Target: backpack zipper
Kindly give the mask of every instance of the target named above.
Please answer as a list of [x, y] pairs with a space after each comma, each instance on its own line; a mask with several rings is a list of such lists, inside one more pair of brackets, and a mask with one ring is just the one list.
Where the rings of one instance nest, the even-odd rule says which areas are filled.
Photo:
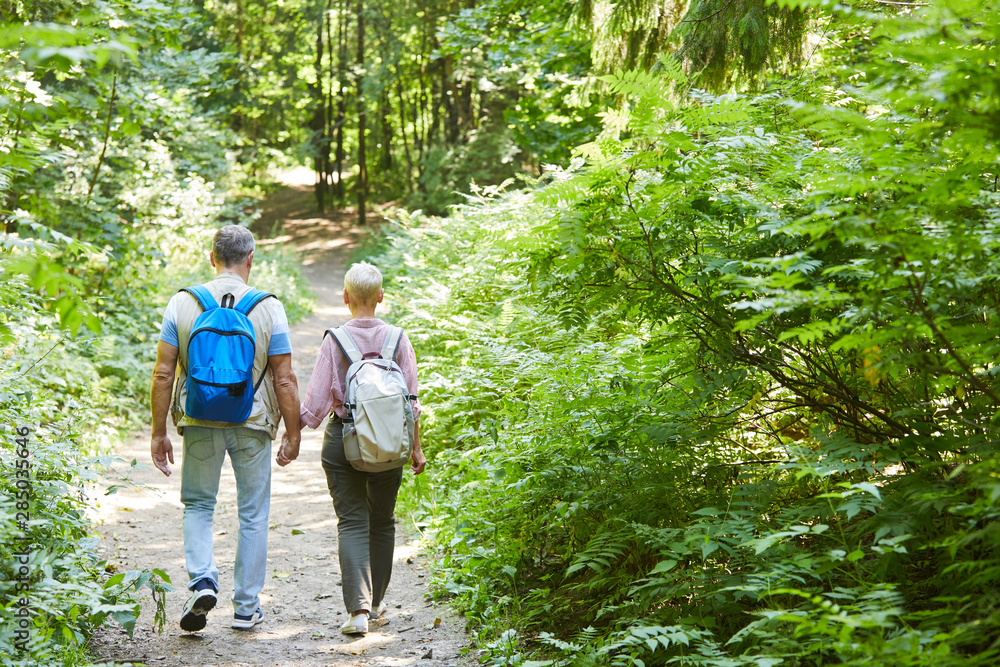
[[[204, 327], [195, 330], [189, 335], [188, 346], [190, 349], [191, 341], [197, 333], [210, 332], [225, 336], [241, 336], [247, 338], [254, 346], [254, 354], [256, 350], [255, 340], [249, 335], [243, 332], [225, 331], [210, 327]], [[202, 381], [194, 377], [190, 377], [192, 381], [203, 386], [221, 387], [234, 387], [247, 382], [246, 380], [240, 382], [224, 384]], [[252, 379], [252, 365], [251, 367], [251, 381]], [[255, 387], [256, 394], [256, 389], [259, 383]], [[188, 373], [189, 378], [191, 373]]]
[[188, 348], [190, 348], [191, 342], [195, 335], [204, 332], [212, 332], [219, 335], [230, 336], [241, 336], [246, 338], [256, 347], [254, 338], [246, 333], [242, 332], [224, 331], [219, 329], [207, 327], [197, 329], [190, 334], [188, 342]]

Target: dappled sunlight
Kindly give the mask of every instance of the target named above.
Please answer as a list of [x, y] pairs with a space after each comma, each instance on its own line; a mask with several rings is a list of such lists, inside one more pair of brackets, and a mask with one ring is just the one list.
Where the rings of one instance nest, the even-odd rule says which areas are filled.
[[[299, 252], [308, 254], [320, 251], [321, 252], [329, 251], [334, 249], [353, 245], [349, 239], [342, 238], [336, 239], [324, 238], [315, 238], [299, 245]], [[307, 260], [302, 263], [307, 266], [313, 263], [314, 260]], [[314, 222], [310, 220], [306, 222]]]
[[[343, 636], [344, 643], [320, 645], [332, 652], [347, 655], [355, 655], [392, 644], [400, 641], [401, 639], [398, 635], [387, 632], [383, 633], [376, 631], [369, 631], [369, 633], [361, 637], [351, 637]], [[335, 630], [339, 634], [339, 627]]]
[[315, 172], [310, 168], [303, 166], [298, 166], [282, 170], [276, 174], [277, 180], [288, 187], [293, 188], [299, 187], [304, 188], [313, 186], [316, 180]]
[[412, 542], [401, 545], [396, 545], [394, 552], [394, 558], [397, 562], [402, 561], [406, 561], [416, 557], [419, 552], [419, 547], [417, 543]]
[[106, 508], [116, 512], [116, 518], [122, 520], [126, 519], [125, 513], [143, 510], [163, 509], [168, 508], [176, 510], [180, 510], [184, 507], [176, 496], [172, 498], [169, 489], [159, 493], [153, 493], [143, 489], [139, 490], [118, 491], [116, 494], [103, 496], [100, 502]]

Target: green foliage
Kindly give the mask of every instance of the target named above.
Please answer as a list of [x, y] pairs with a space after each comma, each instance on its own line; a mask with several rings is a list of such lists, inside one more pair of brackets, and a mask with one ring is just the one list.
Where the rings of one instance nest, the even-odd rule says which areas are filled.
[[[99, 554], [100, 537], [92, 536], [87, 495], [91, 485], [102, 482], [102, 472], [108, 464], [107, 457], [89, 454], [81, 443], [107, 440], [109, 434], [93, 428], [102, 421], [102, 411], [89, 406], [85, 399], [67, 401], [66, 393], [33, 381], [30, 375], [46, 361], [34, 357], [35, 367], [24, 369], [21, 360], [41, 353], [42, 344], [18, 337], [23, 342], [5, 347], [0, 360], [0, 530], [0, 589], [3, 593], [0, 609], [0, 665], [22, 664], [26, 659], [35, 664], [79, 664], [90, 632], [111, 617], [131, 633], [140, 612], [135, 596], [140, 589], [149, 589], [157, 603], [156, 625], [163, 627], [164, 593], [171, 590], [169, 577], [163, 571], [138, 571], [107, 577], [111, 567]], [[18, 645], [22, 638], [13, 632], [27, 610], [30, 636], [26, 652]], [[20, 314], [30, 318], [33, 309], [25, 306]]]
[[421, 363], [422, 437], [431, 455], [431, 481], [411, 503], [440, 548], [439, 594], [456, 597], [483, 636], [484, 662], [541, 665], [801, 665], [821, 664], [992, 665], [1000, 658], [997, 587], [997, 345], [998, 162], [1000, 97], [992, 83], [1000, 26], [995, 2], [954, 0], [857, 27], [866, 59], [853, 67], [829, 54], [823, 71], [757, 95], [717, 96], [698, 91], [671, 59], [657, 72], [619, 71], [604, 80], [624, 103], [604, 113], [604, 132], [535, 190], [503, 194], [493, 187], [445, 220], [405, 217], [380, 263], [389, 273], [394, 313], [414, 341]]
[[764, 82], [769, 75], [788, 74], [799, 69], [805, 58], [804, 49], [810, 21], [806, 8], [812, 3], [769, 2], [765, 0], [700, 0], [693, 2], [659, 2], [651, 0], [632, 0], [628, 2], [609, 2], [583, 0], [576, 4], [576, 22], [586, 27], [592, 35], [594, 64], [601, 73], [623, 68], [650, 69], [662, 54], [670, 53], [692, 73], [697, 73], [700, 86], [716, 91], [753, 88]]
[[[233, 135], [201, 101], [229, 83], [220, 79], [222, 58], [185, 42], [198, 22], [182, 4], [93, 2], [16, 6], [12, 22], [0, 30], [0, 217], [0, 459], [0, 663], [77, 665], [88, 661], [88, 635], [103, 623], [116, 622], [131, 633], [139, 614], [138, 595], [152, 594], [157, 610], [153, 625], [162, 627], [169, 577], [158, 569], [116, 573], [99, 555], [99, 538], [90, 534], [88, 493], [108, 483], [109, 448], [148, 420], [148, 391], [163, 303], [177, 288], [209, 277], [206, 255], [214, 229], [225, 222], [252, 223], [254, 201], [226, 198]], [[262, 247], [255, 257], [256, 285], [280, 295], [291, 318], [302, 317], [312, 305], [301, 274], [286, 250]], [[29, 609], [32, 640], [24, 652], [17, 643], [18, 611]], [[21, 578], [14, 551], [24, 546], [31, 552], [27, 578]], [[17, 428], [31, 428], [27, 459], [19, 455]], [[25, 606], [15, 588], [30, 585]], [[23, 477], [22, 459], [31, 463], [30, 480]], [[28, 511], [30, 524], [17, 514]]]
[[451, 148], [444, 147], [431, 149], [426, 156], [424, 173], [420, 181], [420, 190], [411, 201], [414, 206], [434, 214], [444, 214], [450, 205], [457, 203], [463, 194], [476, 189], [478, 185], [496, 185], [518, 174], [521, 170], [518, 155], [521, 151], [514, 145], [508, 131], [502, 128], [484, 127], [471, 137], [468, 143]]
[[792, 3], [770, 2], [763, 0], [701, 0], [691, 4], [683, 19], [673, 27], [673, 34], [680, 44], [676, 55], [700, 74], [699, 81], [704, 87], [719, 90], [735, 87], [740, 88], [757, 86], [765, 80], [764, 74], [788, 74], [799, 69], [803, 63], [809, 20], [808, 11]]
[[[479, 81], [477, 85], [497, 101], [486, 112], [493, 123], [503, 120], [512, 132], [514, 143], [523, 160], [536, 168], [568, 158], [572, 147], [591, 138], [600, 128], [594, 123], [597, 109], [595, 90], [591, 78], [590, 41], [582, 31], [567, 28], [572, 6], [563, 4], [539, 5], [516, 0], [491, 0], [474, 7], [462, 9], [440, 27], [441, 53], [455, 58], [467, 68], [462, 74]], [[505, 179], [489, 182], [479, 177], [479, 185], [494, 185]], [[508, 151], [501, 150], [494, 154], [504, 158]]]

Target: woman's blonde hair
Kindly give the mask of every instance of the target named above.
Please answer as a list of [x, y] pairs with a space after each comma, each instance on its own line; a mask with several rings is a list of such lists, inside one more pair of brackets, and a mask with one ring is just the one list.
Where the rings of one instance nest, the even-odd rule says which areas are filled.
[[362, 261], [352, 265], [347, 272], [344, 279], [344, 287], [352, 301], [362, 304], [371, 305], [377, 303], [382, 289], [382, 276], [379, 270], [372, 264]]

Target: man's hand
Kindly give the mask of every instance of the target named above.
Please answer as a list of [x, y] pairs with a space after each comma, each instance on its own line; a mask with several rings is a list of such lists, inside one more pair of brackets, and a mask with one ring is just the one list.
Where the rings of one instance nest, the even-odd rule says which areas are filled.
[[283, 435], [281, 444], [276, 457], [276, 462], [281, 467], [286, 466], [298, 457], [300, 445], [300, 438], [297, 434], [294, 438], [289, 436], [287, 430]]
[[167, 434], [166, 422], [170, 404], [178, 353], [178, 348], [161, 340], [157, 346], [157, 357], [152, 377], [151, 396], [152, 426], [151, 453], [154, 464], [165, 476], [170, 476], [171, 472], [169, 464], [173, 463], [172, 445]]
[[161, 471], [164, 475], [169, 477], [171, 474], [170, 464], [174, 464], [172, 445], [169, 436], [165, 434], [161, 436], [153, 436], [151, 439], [151, 454], [155, 467]]
[[412, 452], [411, 461], [411, 469], [414, 475], [419, 475], [424, 471], [427, 461], [422, 451], [421, 445], [415, 445]]
[[292, 369], [291, 354], [269, 355], [268, 361], [272, 374], [280, 414], [285, 426], [285, 432], [282, 438], [282, 442], [276, 457], [276, 461], [280, 467], [286, 466], [298, 457], [300, 442], [300, 406], [298, 395], [297, 379]]

